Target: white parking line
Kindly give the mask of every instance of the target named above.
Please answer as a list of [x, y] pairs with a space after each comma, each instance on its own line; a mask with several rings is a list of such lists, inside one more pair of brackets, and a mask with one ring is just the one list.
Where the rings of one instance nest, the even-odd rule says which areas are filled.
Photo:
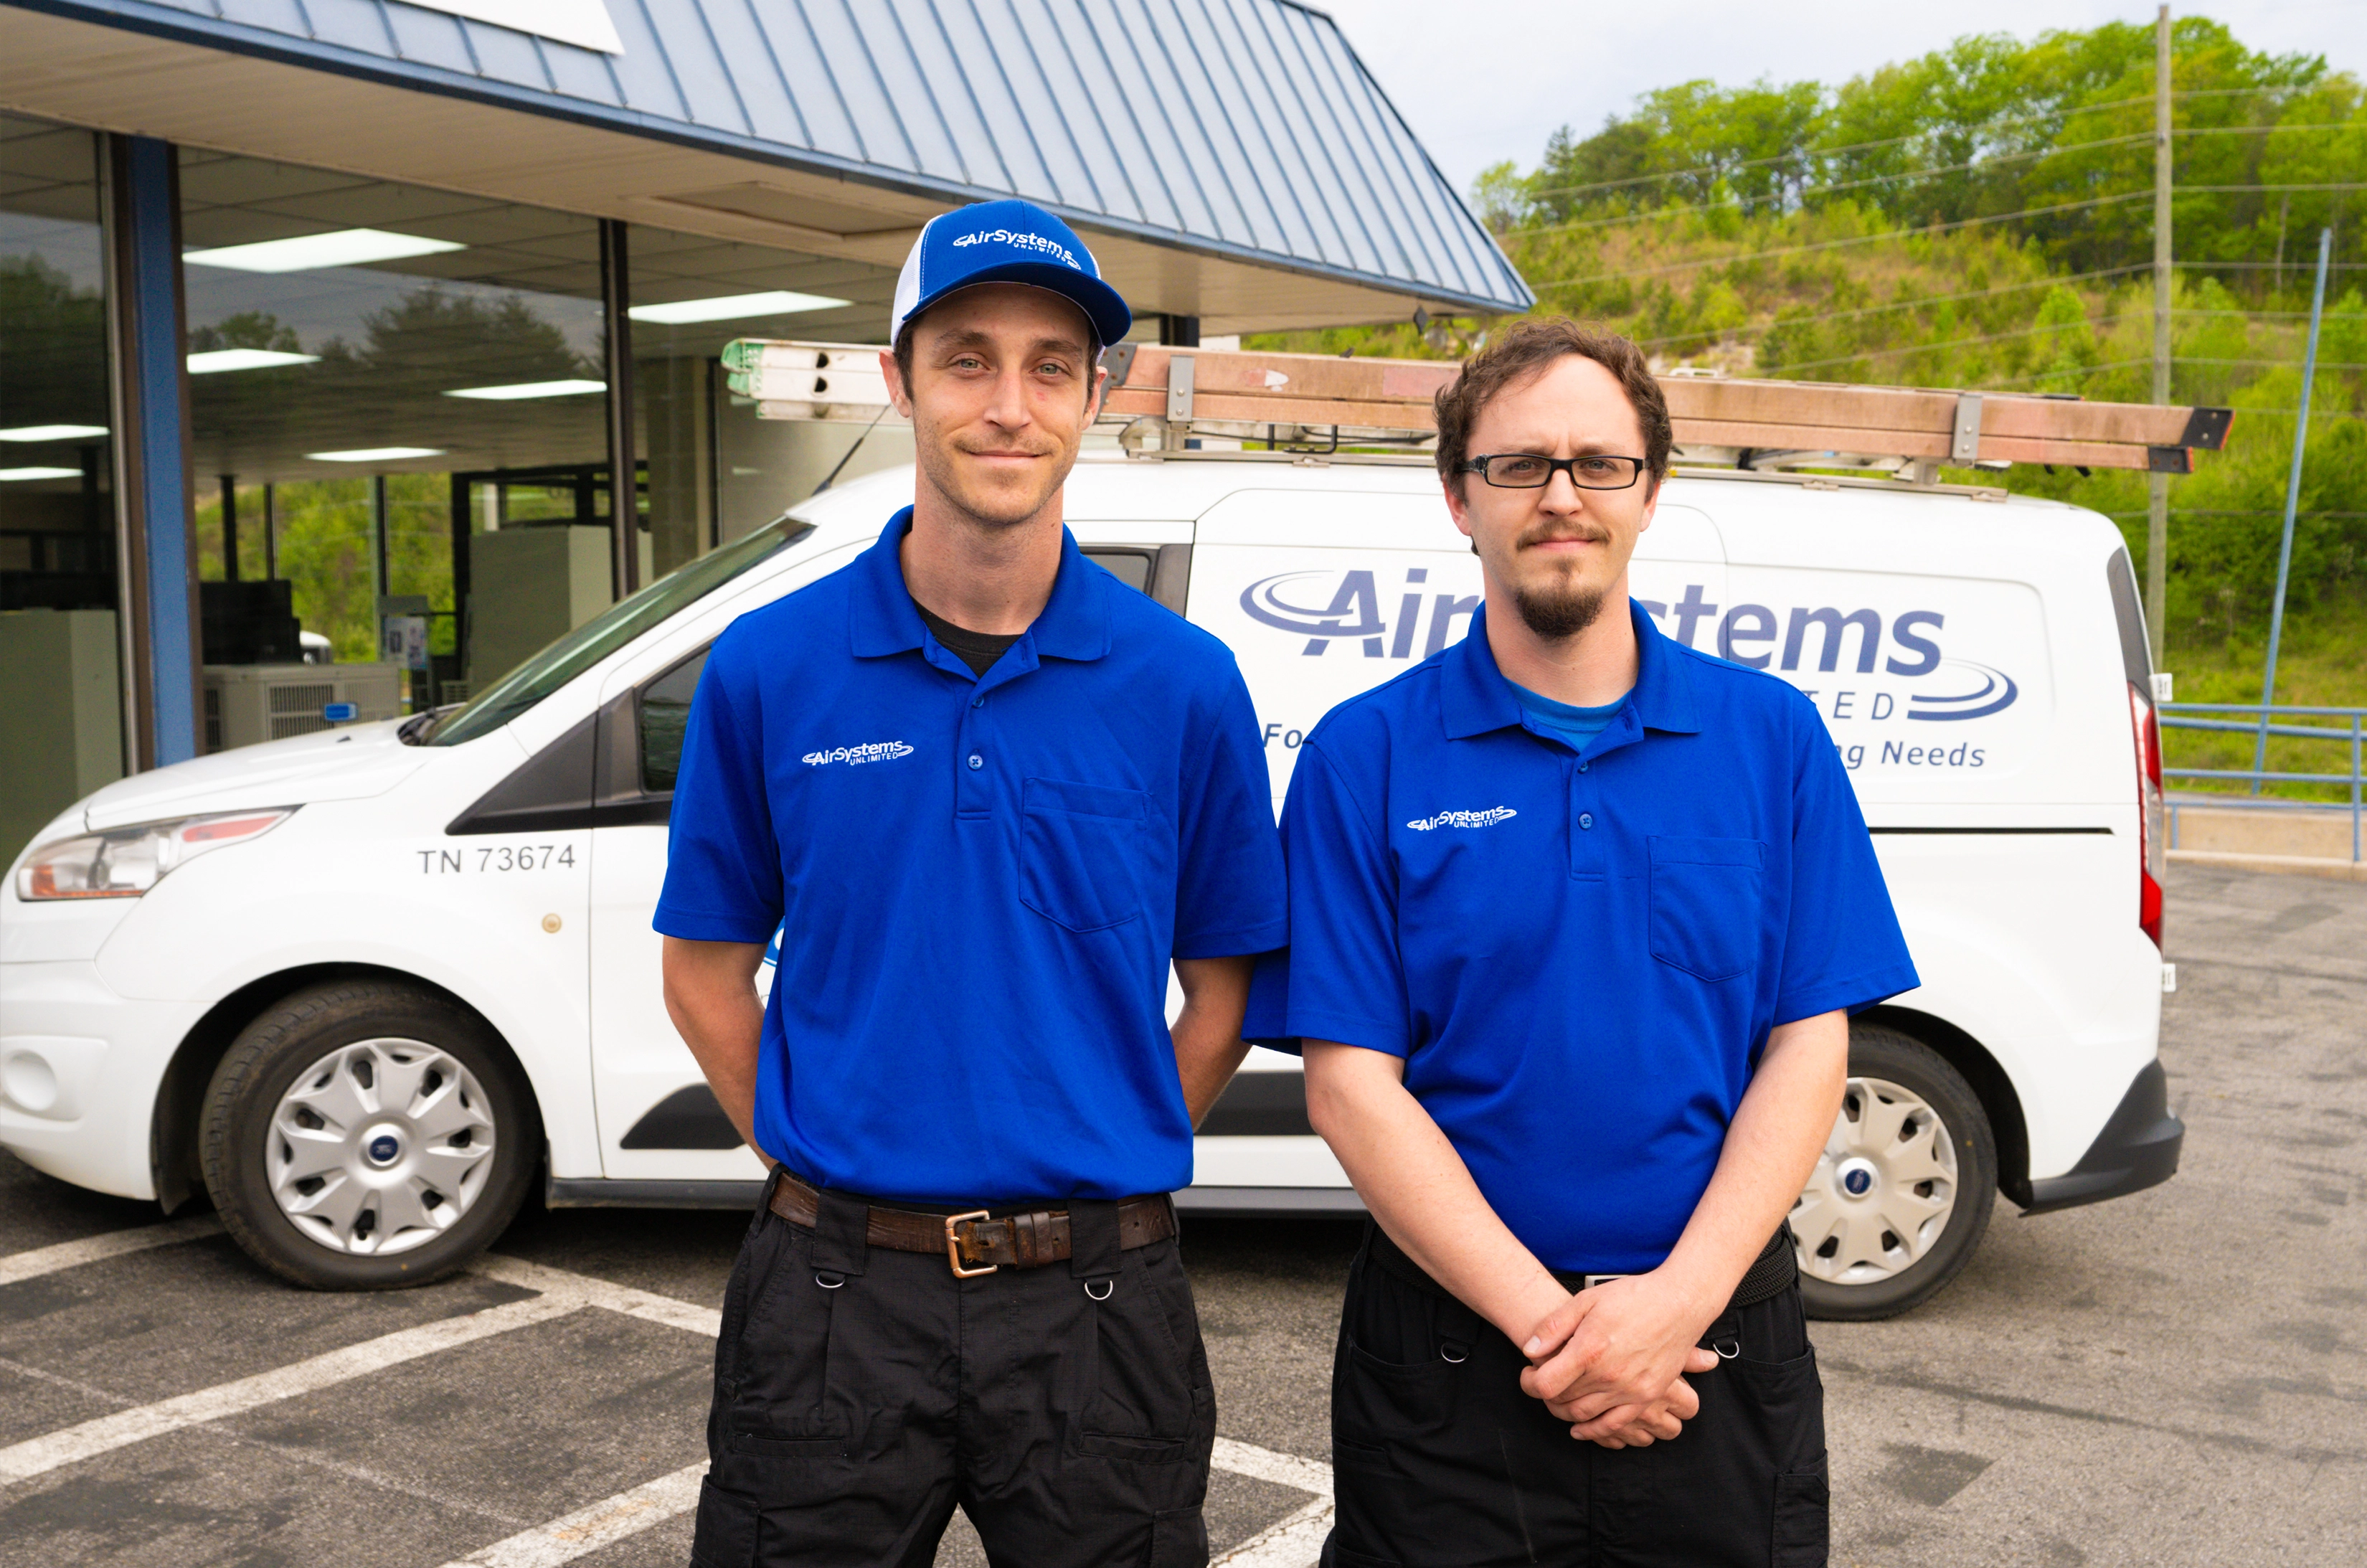
[[1316, 1500], [1213, 1560], [1209, 1568], [1315, 1568], [1331, 1527], [1334, 1511], [1333, 1502], [1328, 1495]]
[[[1315, 1494], [1315, 1500], [1240, 1544], [1217, 1561], [1233, 1568], [1307, 1568], [1315, 1562], [1332, 1521], [1332, 1468], [1319, 1461], [1218, 1437], [1210, 1458], [1214, 1469]], [[486, 1278], [544, 1292], [546, 1299], [564, 1297], [713, 1338], [719, 1331], [720, 1311], [587, 1276], [496, 1255], [485, 1255], [470, 1270]], [[535, 1568], [567, 1561], [576, 1552], [549, 1556], [542, 1533], [583, 1528], [585, 1518], [628, 1504], [656, 1487], [682, 1486], [679, 1504], [663, 1512], [648, 1512], [619, 1534], [630, 1533], [696, 1506], [701, 1464], [545, 1527], [487, 1548], [461, 1562], [502, 1568]], [[514, 1551], [546, 1554], [495, 1557], [488, 1554]]]
[[697, 1505], [707, 1464], [704, 1460], [545, 1524], [493, 1543], [447, 1564], [444, 1568], [554, 1568], [693, 1509]]
[[[350, 1464], [302, 1448], [262, 1439], [215, 1426], [198, 1428], [221, 1441], [270, 1453], [297, 1464], [317, 1468], [371, 1486], [412, 1497], [457, 1513], [476, 1515], [514, 1528], [527, 1524], [525, 1519], [481, 1504], [414, 1484], [361, 1466]], [[108, 1390], [0, 1356], [0, 1370], [63, 1389], [105, 1405], [125, 1410], [137, 1403]]]
[[219, 1221], [211, 1214], [201, 1214], [129, 1230], [115, 1232], [0, 1256], [0, 1286], [107, 1259], [212, 1235], [221, 1230]]
[[719, 1335], [720, 1310], [568, 1271], [488, 1253], [469, 1267], [468, 1271], [488, 1278], [590, 1305], [713, 1338]]
[[1218, 1437], [1215, 1442], [1211, 1463], [1217, 1469], [1329, 1498], [1334, 1483], [1331, 1467], [1321, 1462]]
[[[0, 1484], [23, 1480], [147, 1438], [334, 1385], [376, 1370], [593, 1306], [711, 1338], [720, 1332], [719, 1310], [577, 1273], [488, 1253], [467, 1272], [538, 1292], [536, 1298], [391, 1334], [256, 1376], [106, 1416], [0, 1449]], [[707, 1464], [700, 1462], [480, 1549], [445, 1568], [553, 1568], [695, 1508]], [[1331, 1467], [1318, 1461], [1219, 1437], [1210, 1458], [1215, 1469], [1316, 1494], [1315, 1500], [1216, 1560], [1214, 1568], [1307, 1568], [1319, 1553], [1332, 1516]], [[0, 1257], [0, 1284], [213, 1233], [221, 1227], [210, 1216], [200, 1216]]]
[[1313, 1568], [1332, 1524], [1332, 1467], [1321, 1462], [1218, 1437], [1212, 1450], [1212, 1468], [1316, 1494], [1315, 1500], [1212, 1561], [1211, 1568]]
[[254, 1376], [98, 1418], [0, 1449], [0, 1484], [24, 1480], [88, 1458], [196, 1424], [217, 1420], [285, 1399], [318, 1391], [391, 1366], [573, 1312], [584, 1303], [574, 1298], [538, 1297], [400, 1331]]

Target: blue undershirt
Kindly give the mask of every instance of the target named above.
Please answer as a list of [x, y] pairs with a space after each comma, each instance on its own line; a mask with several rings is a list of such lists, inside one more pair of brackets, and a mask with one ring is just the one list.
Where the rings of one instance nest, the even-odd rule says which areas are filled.
[[1611, 703], [1597, 707], [1580, 707], [1559, 702], [1508, 680], [1507, 684], [1522, 710], [1537, 727], [1569, 745], [1573, 751], [1581, 752], [1614, 718], [1626, 701], [1625, 694]]

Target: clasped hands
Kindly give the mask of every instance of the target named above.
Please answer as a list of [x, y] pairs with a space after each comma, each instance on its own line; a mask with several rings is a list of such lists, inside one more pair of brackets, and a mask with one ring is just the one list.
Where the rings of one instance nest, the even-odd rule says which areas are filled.
[[1674, 1438], [1699, 1410], [1699, 1397], [1684, 1376], [1710, 1372], [1719, 1365], [1718, 1355], [1697, 1345], [1715, 1314], [1703, 1315], [1677, 1284], [1656, 1272], [1618, 1278], [1565, 1297], [1545, 1312], [1521, 1348], [1531, 1363], [1520, 1375], [1523, 1392], [1542, 1401], [1555, 1416], [1571, 1423], [1571, 1435], [1614, 1449]]

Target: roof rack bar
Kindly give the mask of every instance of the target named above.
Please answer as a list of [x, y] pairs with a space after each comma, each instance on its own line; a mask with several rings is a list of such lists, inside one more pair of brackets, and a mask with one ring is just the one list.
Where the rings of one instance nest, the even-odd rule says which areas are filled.
[[[1928, 483], [1938, 465], [1994, 467], [2023, 463], [2174, 472], [2191, 472], [2191, 450], [2224, 448], [2233, 416], [2227, 409], [2089, 402], [2055, 395], [1672, 375], [1662, 379], [1677, 445], [1896, 460], [1911, 478]], [[1106, 421], [1141, 425], [1127, 444], [1129, 450], [1168, 449], [1190, 437], [1238, 437], [1240, 431], [1210, 426], [1339, 427], [1339, 441], [1418, 443], [1435, 435], [1433, 399], [1461, 373], [1455, 362], [1211, 350], [1124, 343], [1108, 350], [1109, 386], [1100, 417]], [[885, 401], [884, 382], [855, 354], [877, 355], [875, 347], [742, 339], [724, 352], [733, 392], [758, 399], [760, 417], [792, 419], [871, 418]]]

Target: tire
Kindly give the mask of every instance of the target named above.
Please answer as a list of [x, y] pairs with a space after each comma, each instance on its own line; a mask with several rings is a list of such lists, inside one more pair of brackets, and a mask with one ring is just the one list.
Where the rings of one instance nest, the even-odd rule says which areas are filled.
[[1992, 1130], [1977, 1097], [1960, 1074], [1932, 1049], [1891, 1028], [1863, 1024], [1852, 1026], [1848, 1085], [1835, 1131], [1790, 1219], [1798, 1244], [1804, 1305], [1809, 1317], [1832, 1321], [1866, 1321], [1896, 1316], [1924, 1303], [1946, 1287], [1969, 1261], [1991, 1216], [1997, 1187], [1997, 1151]]
[[400, 1289], [430, 1283], [462, 1267], [505, 1230], [529, 1190], [542, 1145], [538, 1113], [523, 1074], [505, 1047], [482, 1020], [441, 994], [399, 982], [355, 978], [309, 987], [273, 1006], [235, 1038], [209, 1084], [198, 1132], [206, 1184], [227, 1231], [254, 1260], [297, 1286], [334, 1291]]

